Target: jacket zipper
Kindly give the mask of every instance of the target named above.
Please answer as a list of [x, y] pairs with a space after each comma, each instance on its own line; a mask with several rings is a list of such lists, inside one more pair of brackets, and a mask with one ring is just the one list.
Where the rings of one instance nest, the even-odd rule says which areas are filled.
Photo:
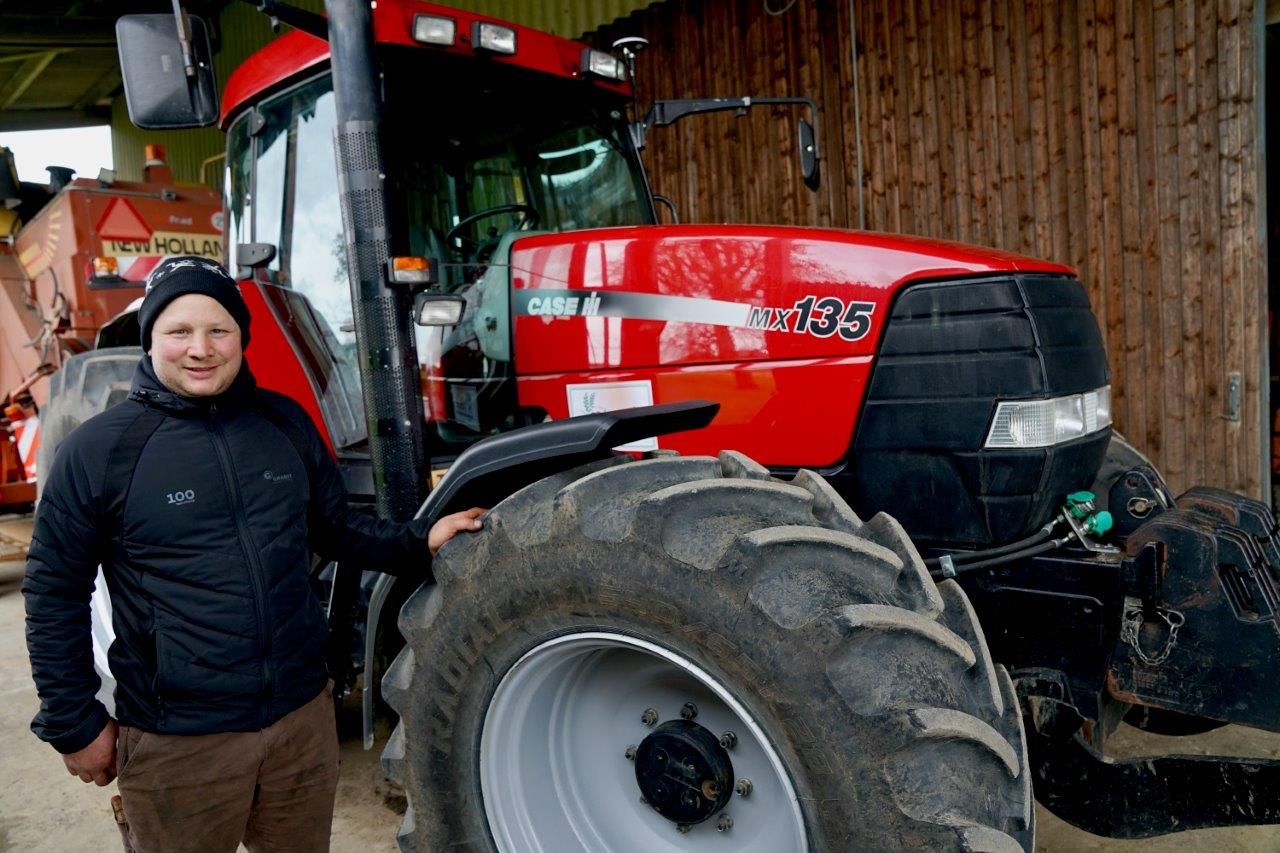
[[259, 633], [259, 650], [262, 663], [262, 677], [264, 696], [268, 701], [261, 706], [260, 719], [264, 727], [268, 711], [269, 700], [273, 693], [274, 675], [272, 660], [270, 633], [265, 611], [266, 603], [265, 579], [248, 531], [242, 501], [231, 462], [231, 454], [224, 435], [216, 420], [217, 408], [215, 403], [210, 405], [208, 425], [219, 461], [226, 489], [232, 504], [232, 511], [241, 548], [250, 569], [249, 573], [253, 587], [253, 598]]
[[165, 704], [158, 685], [160, 661], [158, 639], [158, 631], [155, 626], [154, 605], [152, 607], [151, 628], [148, 634], [148, 639], [151, 649], [154, 668], [151, 683], [151, 691], [156, 700], [157, 716], [157, 731], [163, 732], [165, 720]]

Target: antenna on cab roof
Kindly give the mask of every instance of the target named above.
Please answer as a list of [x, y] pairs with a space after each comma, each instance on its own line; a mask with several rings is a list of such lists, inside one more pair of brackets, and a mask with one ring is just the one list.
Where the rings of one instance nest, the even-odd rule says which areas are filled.
[[632, 100], [633, 116], [638, 120], [640, 115], [638, 107], [638, 87], [635, 72], [635, 64], [636, 56], [650, 45], [648, 39], [638, 36], [627, 36], [615, 40], [612, 44], [613, 51], [621, 54], [623, 61], [627, 67], [628, 77], [632, 84]]

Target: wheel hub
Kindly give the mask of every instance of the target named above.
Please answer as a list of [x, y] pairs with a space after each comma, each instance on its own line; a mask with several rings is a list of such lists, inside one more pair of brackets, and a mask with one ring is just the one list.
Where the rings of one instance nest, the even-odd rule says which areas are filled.
[[635, 765], [636, 780], [646, 801], [663, 817], [680, 825], [691, 825], [705, 821], [725, 807], [732, 794], [734, 771], [730, 756], [712, 732], [696, 722], [682, 719], [669, 721], [659, 726], [641, 742], [636, 752]]
[[[495, 689], [484, 718], [479, 751], [481, 794], [494, 848], [503, 853], [534, 851], [643, 853], [709, 850], [709, 844], [743, 853], [805, 852], [808, 848], [805, 819], [784, 762], [757, 721], [727, 687], [692, 660], [668, 648], [630, 634], [602, 630], [567, 633], [544, 640], [506, 669]], [[679, 800], [694, 783], [710, 819], [695, 825], [649, 803], [636, 772], [641, 739], [658, 732], [664, 718], [677, 723], [679, 715], [699, 726], [675, 726], [678, 736], [659, 769], [642, 771], [656, 781], [665, 779], [672, 755], [693, 760], [695, 771], [686, 783], [666, 779]], [[645, 768], [658, 757], [649, 750], [661, 740], [647, 741]], [[733, 763], [713, 746], [715, 732]], [[721, 797], [732, 798], [732, 805], [717, 805]]]

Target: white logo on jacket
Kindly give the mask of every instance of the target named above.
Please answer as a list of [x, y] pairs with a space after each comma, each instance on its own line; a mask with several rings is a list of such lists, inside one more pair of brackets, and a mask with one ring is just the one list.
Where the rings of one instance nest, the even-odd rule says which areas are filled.
[[185, 490], [180, 490], [166, 494], [167, 500], [170, 505], [181, 505], [190, 503], [195, 501], [196, 497], [194, 490], [189, 489]]

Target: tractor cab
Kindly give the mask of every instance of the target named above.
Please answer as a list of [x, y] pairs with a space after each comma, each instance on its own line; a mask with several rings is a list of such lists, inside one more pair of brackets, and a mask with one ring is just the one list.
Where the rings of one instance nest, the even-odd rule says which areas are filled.
[[[625, 91], [541, 68], [466, 56], [430, 45], [384, 44], [382, 59], [387, 69], [383, 145], [394, 254], [431, 258], [441, 289], [467, 300], [459, 325], [418, 328], [416, 335], [431, 455], [450, 455], [488, 434], [529, 422], [519, 414], [512, 381], [508, 259], [515, 239], [537, 233], [654, 223], [655, 214], [644, 173], [628, 134]], [[254, 243], [274, 246], [275, 257], [256, 272], [268, 303], [282, 306], [277, 313], [298, 327], [292, 336], [309, 350], [312, 378], [334, 447], [359, 451], [366, 437], [359, 411], [360, 381], [334, 158], [335, 97], [331, 75], [321, 60], [301, 79], [251, 94], [242, 84], [305, 46], [325, 45], [303, 33], [290, 33], [252, 59], [231, 77], [224, 120], [228, 133], [227, 175], [228, 245]]]

